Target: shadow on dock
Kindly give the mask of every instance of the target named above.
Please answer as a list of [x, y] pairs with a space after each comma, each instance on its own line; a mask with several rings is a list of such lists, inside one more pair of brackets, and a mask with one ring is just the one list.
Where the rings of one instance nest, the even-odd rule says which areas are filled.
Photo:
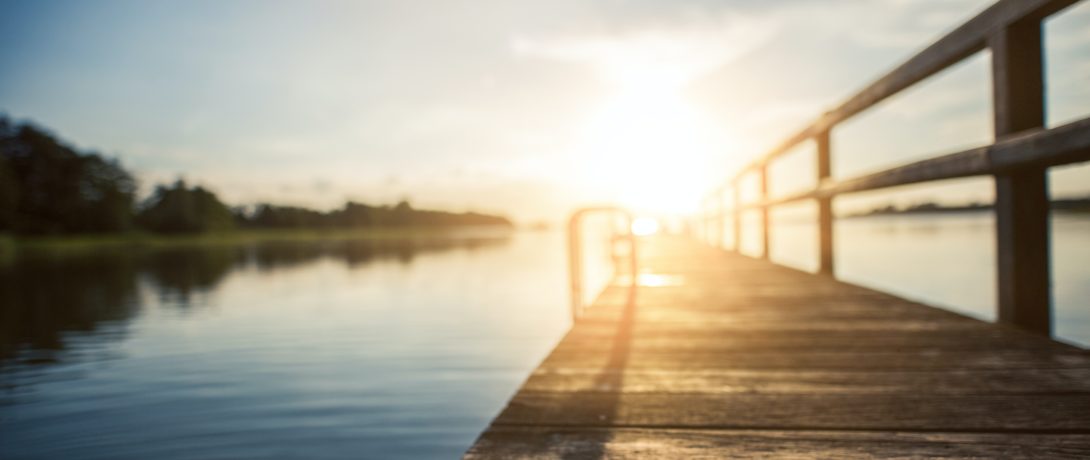
[[683, 238], [655, 237], [641, 241], [641, 271], [647, 275], [637, 293], [615, 284], [607, 289], [537, 369], [468, 452], [465, 458], [728, 458], [759, 455], [797, 458], [984, 457], [1086, 458], [1090, 450], [1090, 352], [1003, 325], [989, 324], [883, 293], [713, 249]]
[[[588, 394], [601, 401], [598, 416], [602, 426], [609, 426], [616, 423], [624, 381], [625, 372], [630, 354], [637, 307], [638, 285], [634, 283], [626, 289], [626, 296], [616, 328], [613, 335], [607, 362], [595, 379], [592, 388], [584, 392], [576, 392], [576, 400]], [[580, 456], [587, 458], [606, 458], [606, 448], [612, 436], [610, 432], [603, 432], [604, 437]]]

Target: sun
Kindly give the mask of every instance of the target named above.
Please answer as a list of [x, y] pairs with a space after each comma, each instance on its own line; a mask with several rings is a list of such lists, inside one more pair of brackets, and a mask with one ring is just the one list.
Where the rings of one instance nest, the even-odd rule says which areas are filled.
[[641, 217], [634, 220], [631, 225], [631, 232], [638, 236], [647, 236], [655, 234], [659, 231], [660, 226], [657, 220], [645, 217]]
[[695, 211], [700, 195], [707, 187], [708, 163], [723, 142], [714, 139], [716, 132], [709, 118], [694, 107], [684, 96], [684, 90], [689, 78], [674, 71], [650, 66], [616, 65], [607, 72], [614, 92], [584, 125], [580, 159], [586, 179], [599, 194], [607, 194], [622, 205], [642, 211], [673, 213], [685, 213]]

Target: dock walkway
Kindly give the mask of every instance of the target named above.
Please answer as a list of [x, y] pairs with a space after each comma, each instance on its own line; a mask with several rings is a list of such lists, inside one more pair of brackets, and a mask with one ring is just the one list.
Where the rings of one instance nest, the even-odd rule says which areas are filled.
[[640, 240], [640, 285], [634, 293], [622, 284], [610, 285], [528, 379], [467, 454], [465, 458], [572, 458], [789, 456], [823, 458], [868, 457], [1090, 457], [1090, 352], [1003, 325], [987, 323], [876, 291], [711, 248], [685, 238], [660, 236]]

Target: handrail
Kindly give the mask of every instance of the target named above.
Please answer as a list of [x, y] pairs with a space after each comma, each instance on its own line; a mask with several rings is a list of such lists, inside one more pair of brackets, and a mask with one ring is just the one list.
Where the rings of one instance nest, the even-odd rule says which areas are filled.
[[585, 215], [599, 213], [621, 215], [625, 220], [625, 234], [617, 235], [614, 227], [610, 242], [611, 259], [614, 264], [615, 274], [620, 272], [619, 258], [616, 251], [616, 241], [625, 240], [629, 243], [629, 254], [630, 287], [634, 289], [638, 284], [638, 271], [637, 240], [632, 228], [634, 220], [633, 215], [623, 208], [611, 206], [581, 208], [570, 216], [568, 223], [568, 238], [570, 279], [571, 311], [573, 321], [577, 320], [584, 310], [583, 299], [582, 241], [582, 221]]
[[[818, 205], [819, 273], [834, 276], [832, 200], [839, 195], [919, 183], [974, 176], [990, 175], [995, 178], [999, 300], [998, 320], [1045, 335], [1051, 335], [1051, 303], [1049, 250], [1047, 169], [1054, 166], [1090, 161], [1090, 117], [1050, 129], [1044, 129], [1044, 81], [1042, 20], [1082, 0], [999, 0], [773, 148], [741, 168], [731, 179], [708, 194], [706, 202], [716, 199], [717, 209], [706, 211], [705, 230], [714, 227], [710, 222], [717, 220], [718, 236], [721, 242], [724, 217], [733, 214], [736, 252], [740, 248], [742, 211], [756, 210], [761, 213], [764, 251], [762, 257], [769, 258], [770, 207], [812, 198]], [[987, 48], [992, 52], [993, 110], [996, 142], [989, 145], [931, 158], [848, 179], [834, 180], [831, 173], [831, 133], [838, 125], [894, 95]], [[817, 186], [807, 191], [779, 198], [769, 198], [769, 164], [802, 143], [812, 140], [817, 144]], [[739, 191], [743, 177], [754, 172], [760, 175], [760, 198], [754, 203], [741, 203]], [[728, 214], [722, 195], [731, 189], [735, 204]]]
[[941, 180], [996, 174], [1006, 171], [1030, 167], [1046, 167], [1090, 161], [1090, 118], [1085, 118], [1056, 128], [1033, 131], [989, 145], [931, 158], [856, 177], [834, 181], [824, 181], [812, 190], [778, 198], [772, 198], [742, 205], [740, 209], [749, 210], [781, 205], [804, 200], [833, 197], [840, 194], [854, 193]]
[[926, 79], [988, 47], [989, 40], [995, 33], [1020, 21], [1040, 21], [1082, 0], [1001, 0], [947, 34], [888, 73], [871, 83], [834, 109], [823, 114], [801, 130], [765, 154], [746, 165], [735, 175], [736, 179], [748, 172], [757, 169], [789, 151], [794, 147], [827, 131], [884, 100]]

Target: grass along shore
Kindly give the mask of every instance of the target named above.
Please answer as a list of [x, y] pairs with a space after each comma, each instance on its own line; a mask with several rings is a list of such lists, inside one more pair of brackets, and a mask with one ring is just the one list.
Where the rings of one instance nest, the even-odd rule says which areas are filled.
[[511, 228], [496, 226], [487, 227], [471, 226], [452, 227], [397, 227], [346, 229], [245, 229], [199, 234], [185, 234], [171, 235], [143, 233], [19, 237], [7, 234], [0, 234], [0, 257], [9, 256], [20, 250], [49, 250], [72, 251], [114, 248], [145, 248], [216, 245], [232, 245], [278, 241], [393, 240], [431, 238], [495, 238], [507, 236], [516, 231]]

